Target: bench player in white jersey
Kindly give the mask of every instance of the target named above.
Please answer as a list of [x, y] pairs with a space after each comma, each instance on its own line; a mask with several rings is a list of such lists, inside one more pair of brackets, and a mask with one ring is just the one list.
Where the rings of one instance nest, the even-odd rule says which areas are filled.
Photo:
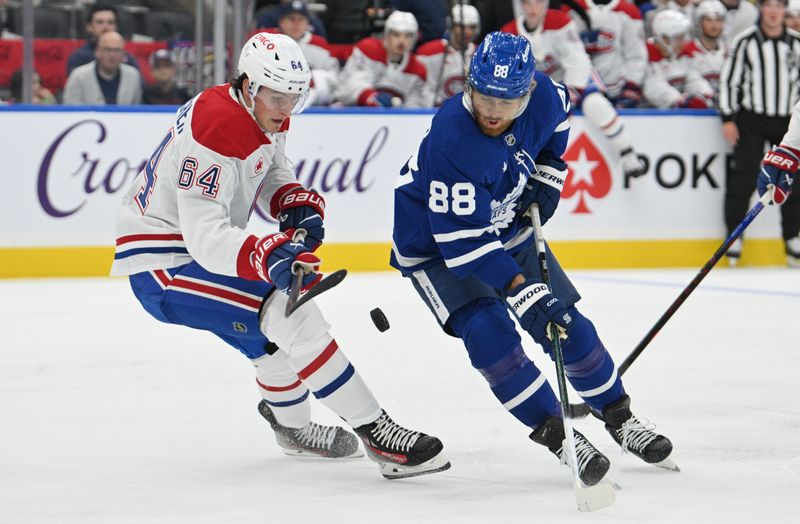
[[426, 84], [426, 68], [412, 52], [418, 33], [418, 24], [413, 14], [400, 11], [393, 11], [386, 20], [383, 38], [368, 37], [357, 42], [342, 71], [339, 99], [348, 105], [383, 107], [430, 107], [432, 103], [432, 96]]
[[327, 40], [311, 32], [312, 27], [307, 6], [303, 0], [294, 0], [279, 6], [278, 11], [278, 21], [280, 32], [289, 36], [297, 42], [311, 69], [312, 80], [308, 104], [320, 106], [330, 105], [336, 100], [335, 96], [339, 86], [339, 79], [340, 67], [338, 59], [333, 56]]
[[721, 0], [728, 10], [726, 15], [725, 26], [723, 33], [723, 39], [728, 46], [737, 35], [755, 25], [759, 17], [759, 11], [755, 4], [749, 0]]
[[480, 32], [480, 17], [478, 11], [474, 6], [467, 4], [456, 4], [451, 11], [451, 15], [448, 22], [449, 30], [448, 38], [437, 39], [427, 42], [419, 47], [416, 52], [418, 59], [425, 65], [430, 92], [434, 94], [434, 106], [438, 107], [448, 98], [464, 90], [464, 72], [476, 47], [473, 40]]
[[[272, 427], [279, 445], [288, 453], [337, 458], [360, 456], [357, 437], [339, 427], [318, 425], [310, 420], [309, 391], [350, 425], [363, 442], [370, 458], [378, 463], [385, 478], [401, 478], [448, 469], [439, 439], [400, 427], [388, 417], [329, 332], [330, 326], [312, 300], [287, 317], [285, 312], [293, 270], [301, 275], [305, 290], [317, 283], [320, 260], [313, 252], [324, 238], [324, 199], [299, 184], [283, 152], [291, 113], [303, 109], [311, 77], [308, 65], [296, 43], [287, 35], [258, 33], [246, 42], [238, 61], [239, 76], [230, 83], [205, 90], [181, 108], [169, 130], [124, 197], [117, 218], [117, 240], [112, 275], [128, 275], [134, 294], [155, 319], [211, 332], [245, 355], [253, 364], [261, 397], [259, 411]], [[281, 232], [258, 238], [244, 229], [257, 202], [280, 221]], [[304, 240], [292, 240], [300, 228], [306, 232]]]
[[772, 193], [772, 203], [781, 205], [782, 224], [788, 267], [800, 268], [800, 196], [796, 193], [792, 196], [793, 189], [797, 189], [798, 183], [795, 179], [796, 172], [800, 163], [800, 101], [793, 108], [788, 129], [781, 141], [780, 145], [775, 147], [765, 155], [757, 182], [757, 189], [759, 197], [763, 196], [766, 192]]
[[537, 64], [537, 68], [568, 87], [574, 104], [581, 108], [586, 118], [600, 129], [612, 143], [619, 154], [626, 177], [642, 176], [645, 172], [645, 167], [633, 148], [631, 139], [621, 119], [612, 104], [604, 94], [604, 83], [595, 70], [580, 40], [575, 22], [566, 13], [548, 8], [548, 0], [523, 0], [522, 5], [524, 15], [502, 26], [501, 31], [524, 36], [531, 44]]
[[695, 38], [687, 44], [682, 52], [689, 57], [690, 66], [698, 72], [709, 84], [713, 92], [713, 98], [715, 106], [718, 95], [720, 72], [727, 53], [727, 46], [722, 38], [725, 16], [727, 11], [724, 5], [718, 0], [704, 0], [696, 6], [694, 13], [695, 17]]
[[576, 0], [576, 3], [584, 9], [591, 23], [591, 27], [587, 27], [586, 23], [575, 10], [568, 11], [578, 25], [578, 29], [584, 42], [585, 48], [606, 86], [608, 95], [616, 104], [618, 99], [624, 107], [630, 107], [624, 103], [626, 98], [640, 99], [647, 61], [644, 27], [638, 8], [626, 0]]
[[789, 0], [785, 13], [785, 24], [787, 28], [800, 33], [800, 0]]
[[687, 16], [679, 10], [665, 9], [658, 12], [653, 19], [653, 37], [648, 40], [649, 63], [644, 85], [644, 96], [651, 105], [658, 108], [680, 108], [703, 109], [708, 108], [712, 104], [713, 92], [708, 82], [691, 66], [690, 57], [683, 52], [689, 40], [691, 24]]

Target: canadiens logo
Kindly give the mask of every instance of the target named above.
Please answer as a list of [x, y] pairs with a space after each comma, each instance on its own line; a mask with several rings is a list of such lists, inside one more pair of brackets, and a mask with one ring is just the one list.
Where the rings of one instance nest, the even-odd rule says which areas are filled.
[[255, 173], [259, 174], [263, 171], [264, 167], [264, 161], [263, 157], [259, 157], [259, 158], [256, 163], [254, 171], [255, 171]]
[[596, 199], [602, 198], [610, 192], [612, 184], [611, 171], [607, 162], [601, 152], [593, 143], [585, 133], [581, 133], [578, 137], [569, 147], [563, 156], [568, 165], [568, 173], [564, 188], [561, 196], [566, 199], [578, 195], [578, 205], [573, 209], [572, 213], [592, 213], [587, 204], [587, 195]]

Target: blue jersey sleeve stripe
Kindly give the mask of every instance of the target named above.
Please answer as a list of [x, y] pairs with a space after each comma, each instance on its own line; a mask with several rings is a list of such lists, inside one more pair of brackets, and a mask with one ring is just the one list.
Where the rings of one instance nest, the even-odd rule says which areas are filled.
[[497, 250], [503, 250], [503, 245], [499, 240], [484, 245], [463, 255], [449, 259], [445, 259], [445, 263], [448, 268], [453, 268], [467, 264], [476, 260], [490, 252]]
[[464, 229], [447, 233], [434, 234], [433, 237], [437, 243], [444, 243], [467, 238], [478, 237], [493, 228], [478, 228], [476, 229]]
[[569, 119], [566, 119], [562, 122], [555, 128], [554, 133], [557, 133], [569, 130], [571, 126], [570, 125]]

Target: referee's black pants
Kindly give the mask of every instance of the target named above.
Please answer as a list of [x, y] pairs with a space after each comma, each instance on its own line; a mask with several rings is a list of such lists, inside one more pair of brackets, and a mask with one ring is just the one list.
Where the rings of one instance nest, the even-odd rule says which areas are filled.
[[[739, 141], [734, 147], [734, 164], [727, 177], [724, 204], [725, 223], [729, 234], [740, 223], [748, 211], [750, 198], [755, 190], [761, 161], [764, 155], [765, 142], [772, 146], [780, 143], [788, 127], [789, 117], [777, 117], [765, 116], [743, 110], [737, 113], [735, 120], [739, 133]], [[797, 236], [800, 232], [800, 183], [798, 183], [799, 173], [794, 180], [792, 194], [781, 207], [783, 240]]]

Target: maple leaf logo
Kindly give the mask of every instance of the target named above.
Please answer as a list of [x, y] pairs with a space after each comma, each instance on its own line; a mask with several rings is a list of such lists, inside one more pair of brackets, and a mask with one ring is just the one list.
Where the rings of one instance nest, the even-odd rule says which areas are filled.
[[586, 203], [586, 194], [596, 199], [602, 198], [610, 192], [612, 183], [611, 170], [602, 154], [585, 133], [581, 133], [578, 137], [569, 147], [563, 156], [568, 165], [568, 173], [562, 193], [562, 198], [569, 198], [578, 193], [578, 204], [572, 213], [592, 213]]

